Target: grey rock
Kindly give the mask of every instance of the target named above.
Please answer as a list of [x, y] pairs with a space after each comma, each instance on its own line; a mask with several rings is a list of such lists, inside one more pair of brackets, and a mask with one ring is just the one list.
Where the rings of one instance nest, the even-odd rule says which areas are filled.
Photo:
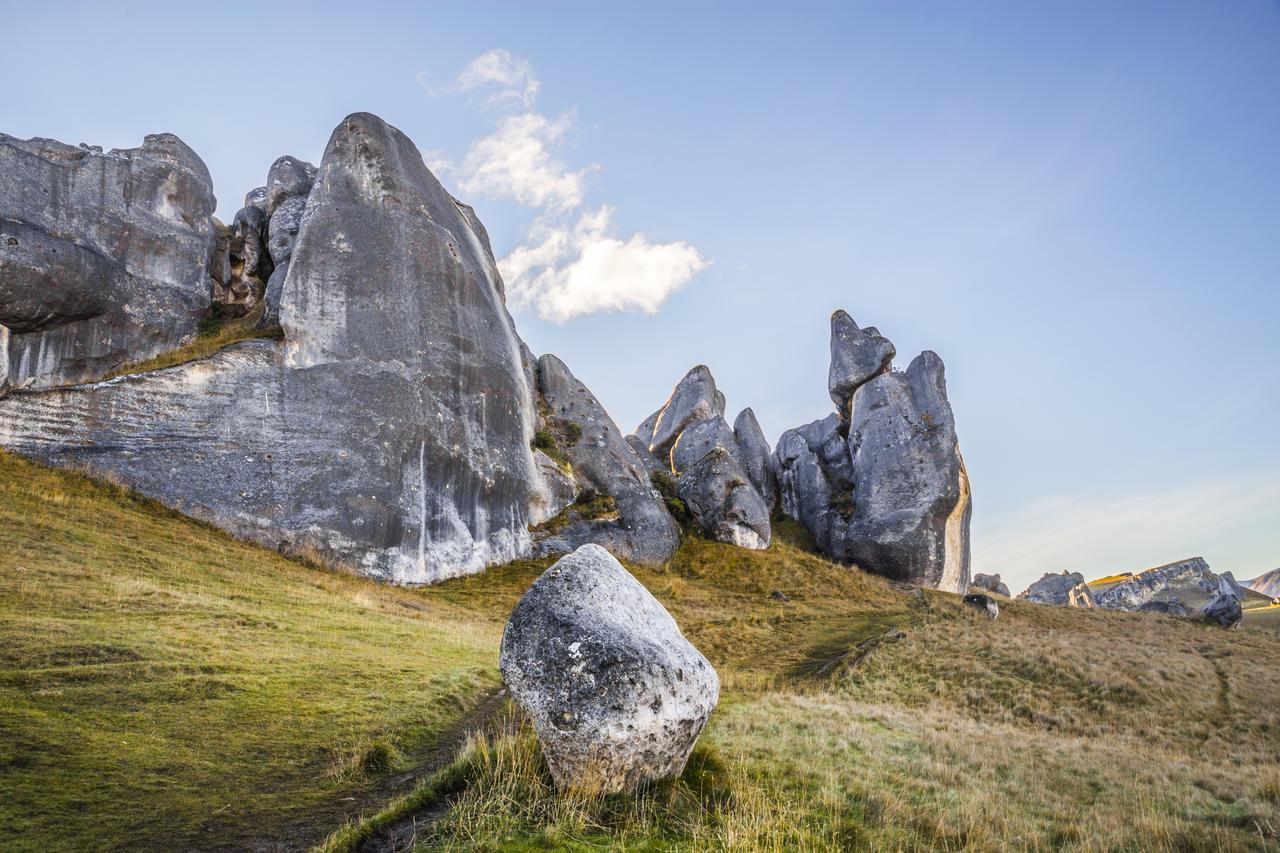
[[847, 417], [851, 401], [856, 390], [868, 381], [888, 370], [896, 353], [894, 345], [873, 327], [861, 330], [851, 316], [842, 310], [838, 310], [831, 316], [830, 361], [828, 387], [831, 398], [842, 416]]
[[781, 602], [789, 602], [790, 598], [783, 592], [779, 590], [773, 590], [769, 595], [769, 599]]
[[671, 473], [669, 465], [662, 462], [648, 450], [647, 443], [638, 436], [633, 434], [626, 436], [625, 440], [636, 454], [647, 473], [651, 475], [656, 472]]
[[1001, 581], [1001, 577], [998, 573], [994, 575], [979, 573], [974, 575], [971, 584], [972, 587], [999, 594], [1007, 597], [1011, 597], [1011, 593], [1008, 586]]
[[1174, 597], [1167, 600], [1153, 600], [1143, 603], [1135, 609], [1139, 612], [1149, 612], [1178, 617], [1186, 617], [1190, 615], [1189, 609], [1178, 598]]
[[1222, 572], [1218, 577], [1218, 582], [1217, 591], [1219, 595], [1230, 595], [1242, 602], [1247, 596], [1247, 590], [1240, 585], [1235, 579], [1232, 572]]
[[633, 791], [644, 783], [679, 775], [718, 699], [719, 681], [713, 666], [684, 637], [666, 609], [603, 548], [588, 543], [556, 563], [535, 581], [513, 610], [503, 634], [499, 666], [511, 695], [530, 717], [557, 786], [589, 794]]
[[253, 189], [246, 193], [243, 202], [243, 207], [258, 207], [266, 217], [267, 213], [267, 186], [262, 186]]
[[1231, 593], [1217, 595], [1203, 607], [1201, 612], [1204, 617], [1215, 622], [1219, 626], [1225, 629], [1236, 628], [1242, 619], [1243, 612], [1240, 600]]
[[547, 425], [564, 431], [572, 423], [580, 430], [580, 436], [560, 449], [570, 462], [578, 488], [613, 497], [617, 507], [617, 518], [576, 521], [539, 543], [539, 553], [556, 553], [572, 550], [585, 542], [599, 543], [621, 557], [644, 564], [660, 564], [668, 560], [679, 546], [679, 528], [651, 483], [649, 469], [624, 438], [599, 401], [557, 356], [545, 354], [538, 361], [538, 389], [549, 412]]
[[977, 593], [979, 594], [968, 594], [964, 596], [963, 601], [965, 605], [986, 616], [993, 620], [999, 617], [999, 606], [996, 600], [985, 594]]
[[100, 148], [77, 147], [46, 139], [21, 140], [0, 133], [0, 324], [8, 329], [5, 354], [0, 361], [0, 387], [39, 389], [98, 379], [128, 363], [145, 360], [190, 341], [210, 304], [210, 262], [217, 240], [213, 217], [215, 201], [208, 172], [200, 158], [175, 135], [147, 135], [141, 147], [102, 153]]
[[290, 262], [287, 258], [274, 268], [264, 290], [263, 301], [265, 305], [263, 314], [257, 325], [260, 330], [278, 326], [280, 322], [280, 303], [284, 288], [284, 284], [287, 276]]
[[[654, 424], [650, 449], [661, 461], [668, 458], [672, 447], [684, 429], [695, 421], [717, 416], [716, 389], [714, 380], [707, 366], [699, 365], [689, 371], [675, 387], [669, 399], [659, 412]], [[636, 430], [636, 435], [644, 435], [644, 424]]]
[[483, 569], [530, 553], [529, 510], [540, 493], [541, 479], [530, 446], [536, 414], [517, 336], [491, 272], [494, 266], [466, 218], [423, 164], [417, 148], [399, 131], [368, 113], [345, 118], [330, 139], [283, 285], [280, 313], [285, 342], [257, 341], [232, 346], [212, 357], [172, 368], [64, 390], [14, 395], [0, 401], [0, 445], [48, 462], [94, 468], [168, 504], [256, 542], [348, 565], [369, 576], [409, 583], [430, 582]]
[[679, 435], [670, 452], [671, 471], [678, 475], [700, 460], [714, 449], [720, 449], [734, 457], [740, 463], [735, 435], [723, 418], [717, 415], [712, 417], [696, 421], [687, 426]]
[[838, 414], [782, 434], [773, 456], [783, 512], [801, 521], [814, 536], [820, 550], [831, 557], [901, 581], [957, 592], [967, 589], [969, 580], [969, 528], [971, 502], [968, 479], [956, 438], [952, 413], [947, 399], [942, 361], [927, 351], [916, 358], [905, 373], [885, 372], [859, 386], [854, 393], [847, 422]]
[[1096, 606], [1093, 596], [1081, 573], [1069, 573], [1064, 571], [1060, 574], [1046, 574], [1041, 579], [1030, 585], [1028, 589], [1018, 595], [1019, 599], [1039, 604], [1088, 608]]
[[268, 224], [268, 250], [273, 263], [277, 265], [288, 261], [291, 257], [301, 224], [306, 204], [306, 197], [295, 197], [286, 200], [277, 207]]
[[647, 451], [652, 440], [657, 421], [662, 414], [663, 409], [661, 408], [647, 417], [636, 429], [633, 434], [643, 442]]
[[277, 158], [269, 169], [266, 188], [266, 207], [264, 212], [268, 218], [272, 217], [285, 201], [295, 198], [307, 198], [317, 178], [317, 170], [315, 166], [288, 155]]
[[1126, 579], [1092, 589], [1092, 594], [1097, 606], [1110, 609], [1134, 610], [1168, 590], [1196, 590], [1202, 592], [1215, 592], [1218, 587], [1218, 581], [1213, 575], [1206, 561], [1199, 556], [1148, 569], [1136, 574], [1129, 575]]
[[750, 480], [762, 497], [767, 508], [772, 511], [777, 501], [777, 487], [771, 459], [771, 449], [752, 409], [749, 407], [742, 410], [734, 420], [733, 433], [738, 451], [738, 459]]
[[768, 547], [771, 537], [769, 510], [732, 454], [720, 447], [715, 447], [698, 461], [684, 470], [677, 480], [677, 491], [696, 523], [709, 538], [750, 549], [763, 549]]
[[725, 414], [727, 402], [727, 400], [724, 393], [717, 389], [714, 394], [714, 398], [713, 398], [716, 414], [723, 418]]

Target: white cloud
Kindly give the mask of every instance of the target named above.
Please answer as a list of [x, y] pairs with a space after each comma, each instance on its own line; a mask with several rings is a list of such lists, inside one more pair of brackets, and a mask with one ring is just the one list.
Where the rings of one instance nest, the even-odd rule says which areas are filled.
[[[683, 241], [653, 243], [641, 232], [623, 238], [611, 226], [613, 208], [605, 204], [593, 210], [586, 208], [587, 177], [600, 167], [593, 162], [576, 169], [566, 165], [555, 154], [575, 127], [576, 115], [572, 110], [554, 118], [531, 109], [541, 86], [530, 64], [499, 48], [475, 57], [444, 92], [485, 93], [484, 105], [508, 109], [492, 132], [474, 142], [457, 166], [435, 151], [431, 162], [454, 173], [462, 193], [510, 201], [539, 211], [520, 244], [499, 262], [513, 306], [531, 310], [552, 322], [564, 322], [580, 315], [613, 311], [656, 312], [667, 298], [710, 264], [691, 243]], [[433, 96], [443, 93], [430, 89], [419, 74], [419, 81]]]
[[560, 324], [580, 315], [616, 311], [656, 312], [666, 299], [710, 263], [688, 242], [652, 243], [639, 232], [624, 240], [614, 235], [610, 226], [612, 209], [606, 206], [582, 215], [570, 227], [542, 221], [530, 235], [533, 240], [513, 250], [499, 265], [514, 305], [531, 308], [544, 318]]
[[473, 143], [462, 164], [460, 186], [463, 191], [501, 199], [510, 199], [525, 206], [567, 210], [582, 205], [585, 177], [596, 168], [593, 164], [573, 172], [552, 156], [551, 149], [561, 143], [575, 121], [571, 112], [554, 119], [532, 112], [505, 117], [494, 132]]
[[473, 94], [483, 94], [482, 103], [487, 106], [498, 108], [514, 107], [527, 109], [533, 105], [541, 88], [541, 84], [528, 61], [514, 57], [508, 50], [498, 48], [489, 50], [473, 59], [465, 66], [452, 83], [444, 86], [433, 86], [427, 82], [426, 72], [419, 72], [416, 78], [419, 84], [433, 97], [456, 93]]
[[1046, 572], [1080, 571], [1090, 578], [1121, 571], [1139, 570], [1190, 556], [1204, 556], [1213, 566], [1214, 554], [1201, 553], [1206, 540], [1218, 540], [1267, 516], [1280, 501], [1280, 483], [1269, 477], [1201, 483], [1150, 493], [1111, 498], [1070, 496], [1043, 499], [1002, 517], [974, 537], [974, 572], [1000, 572], [1016, 593]]

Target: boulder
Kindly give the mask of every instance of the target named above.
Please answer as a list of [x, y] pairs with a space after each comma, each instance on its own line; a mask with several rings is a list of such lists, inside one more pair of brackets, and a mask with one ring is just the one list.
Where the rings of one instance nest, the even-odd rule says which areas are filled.
[[317, 168], [311, 164], [290, 156], [286, 155], [277, 159], [269, 169], [265, 197], [265, 213], [268, 218], [273, 217], [278, 209], [285, 201], [295, 198], [306, 198], [311, 191], [317, 177]]
[[[536, 414], [521, 344], [502, 298], [493, 261], [471, 223], [427, 169], [414, 143], [379, 118], [362, 112], [343, 120], [329, 141], [305, 220], [297, 237], [280, 298], [283, 343], [263, 339], [236, 344], [209, 358], [104, 383], [0, 399], [0, 445], [47, 462], [92, 468], [167, 504], [254, 542], [351, 567], [368, 576], [405, 583], [424, 583], [473, 572], [529, 554], [531, 510], [546, 492], [531, 448]], [[208, 256], [199, 263], [206, 293]]]
[[1152, 600], [1144, 603], [1135, 609], [1139, 612], [1149, 612], [1178, 617], [1186, 617], [1190, 615], [1188, 608], [1176, 596], [1166, 600]]
[[1201, 613], [1205, 618], [1214, 622], [1219, 626], [1225, 629], [1231, 629], [1237, 627], [1243, 617], [1243, 612], [1240, 600], [1230, 592], [1217, 595], [1203, 607]]
[[1051, 605], [1089, 608], [1096, 606], [1093, 596], [1082, 574], [1078, 572], [1070, 573], [1065, 571], [1060, 574], [1046, 574], [1039, 580], [1030, 585], [1027, 590], [1019, 594], [1018, 598], [1034, 603]]
[[[667, 460], [672, 447], [683, 431], [694, 422], [718, 415], [715, 382], [708, 368], [700, 364], [689, 371], [675, 387], [669, 399], [653, 418], [652, 435], [649, 443], [650, 449], [660, 460]], [[635, 434], [644, 437], [648, 420], [637, 429]]]
[[995, 593], [1007, 597], [1011, 597], [1010, 591], [1007, 585], [1001, 581], [1001, 577], [998, 573], [994, 575], [979, 573], [974, 575], [971, 583], [971, 587]]
[[268, 249], [272, 262], [277, 265], [288, 261], [291, 257], [300, 227], [306, 204], [306, 197], [295, 197], [286, 200], [278, 206], [268, 223]]
[[567, 459], [580, 494], [585, 490], [612, 498], [617, 515], [598, 518], [577, 518], [553, 531], [538, 543], [539, 553], [563, 553], [588, 542], [600, 543], [623, 558], [644, 564], [660, 564], [668, 560], [679, 546], [679, 528], [651, 483], [649, 468], [622, 436], [616, 425], [596, 398], [556, 355], [543, 355], [537, 362], [538, 391], [545, 406], [546, 429], [558, 436], [559, 451]]
[[723, 448], [715, 447], [698, 461], [685, 469], [677, 479], [677, 492], [695, 522], [705, 535], [713, 539], [751, 549], [763, 549], [768, 547], [771, 537], [769, 510], [733, 455]]
[[847, 417], [854, 392], [869, 380], [889, 369], [896, 352], [894, 345], [872, 328], [861, 330], [851, 316], [842, 310], [838, 310], [831, 316], [830, 362], [828, 382], [829, 394], [842, 417]]
[[258, 207], [265, 217], [267, 210], [267, 186], [261, 186], [251, 190], [244, 196], [243, 203], [243, 207]]
[[557, 787], [587, 794], [633, 791], [645, 783], [679, 775], [718, 699], [719, 683], [714, 668], [683, 635], [664, 607], [602, 547], [588, 543], [554, 564], [535, 581], [512, 611], [501, 642], [500, 669], [513, 698], [530, 717]]
[[985, 594], [977, 593], [979, 594], [968, 594], [964, 596], [963, 601], [965, 605], [986, 616], [993, 620], [997, 618], [999, 614], [999, 607], [996, 600]]
[[762, 497], [767, 508], [771, 511], [776, 504], [777, 496], [777, 487], [771, 460], [771, 449], [752, 409], [748, 407], [742, 410], [735, 419], [733, 427], [733, 434], [738, 450], [738, 459], [753, 485]]
[[1247, 591], [1235, 579], [1232, 572], [1222, 572], [1218, 577], [1217, 593], [1220, 595], [1230, 595], [1242, 602], [1247, 596]]
[[210, 307], [210, 266], [217, 240], [213, 216], [215, 201], [208, 171], [199, 157], [174, 134], [149, 135], [139, 148], [109, 151], [37, 138], [22, 140], [0, 133], [0, 326], [7, 328], [0, 385], [32, 390], [97, 380], [127, 364], [146, 360], [190, 341]]

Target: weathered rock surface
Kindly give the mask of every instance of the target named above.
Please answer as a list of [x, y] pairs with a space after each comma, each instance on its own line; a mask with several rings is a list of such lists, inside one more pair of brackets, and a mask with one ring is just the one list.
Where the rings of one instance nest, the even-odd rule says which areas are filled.
[[670, 466], [673, 473], [678, 475], [700, 460], [714, 449], [720, 449], [734, 457], [738, 461], [738, 446], [734, 433], [722, 417], [718, 415], [693, 422], [679, 434], [670, 452]]
[[600, 543], [619, 556], [639, 563], [660, 564], [671, 558], [679, 544], [679, 528], [650, 482], [650, 472], [642, 458], [633, 450], [597, 399], [555, 355], [542, 355], [537, 364], [538, 389], [547, 409], [547, 427], [562, 436], [561, 452], [568, 459], [579, 494], [585, 489], [613, 498], [617, 508], [616, 517], [575, 520], [539, 542], [539, 553], [563, 553], [588, 542]]
[[1217, 594], [1211, 601], [1204, 606], [1201, 612], [1203, 616], [1225, 629], [1235, 628], [1241, 622], [1243, 611], [1240, 600], [1234, 594]]
[[1012, 597], [1008, 586], [1001, 581], [1001, 577], [998, 573], [994, 575], [979, 573], [974, 575], [971, 583], [971, 587], [993, 592], [1006, 597]]
[[873, 329], [862, 331], [841, 311], [833, 317], [833, 362], [829, 384], [839, 406], [847, 391], [849, 402], [834, 415], [782, 434], [773, 455], [782, 510], [805, 525], [826, 555], [899, 580], [959, 592], [969, 584], [969, 528], [971, 505], [968, 477], [959, 450], [940, 357], [930, 351], [920, 354], [903, 373], [885, 369], [893, 347]]
[[986, 594], [977, 593], [964, 595], [963, 602], [966, 606], [985, 615], [994, 620], [999, 617], [999, 607], [997, 601]]
[[1217, 591], [1219, 595], [1230, 595], [1241, 601], [1245, 600], [1248, 594], [1246, 589], [1239, 584], [1235, 579], [1232, 572], [1227, 571], [1218, 575], [1218, 584]]
[[[661, 460], [668, 460], [671, 449], [682, 432], [693, 422], [713, 417], [719, 414], [723, 407], [717, 404], [717, 389], [709, 369], [703, 365], [693, 367], [679, 382], [665, 405], [653, 417], [652, 437], [649, 442], [650, 450]], [[649, 418], [638, 428], [635, 434], [644, 438]]]
[[677, 480], [678, 493], [694, 520], [706, 535], [715, 540], [753, 549], [766, 549], [772, 539], [769, 512], [762, 499], [733, 455], [722, 447], [715, 447], [680, 474]]
[[1137, 607], [1138, 612], [1149, 612], [1178, 617], [1186, 617], [1190, 615], [1188, 608], [1176, 596], [1165, 600], [1155, 600], [1149, 601]]
[[589, 793], [609, 793], [632, 790], [644, 783], [679, 774], [718, 699], [719, 683], [713, 666], [686, 640], [664, 607], [602, 547], [587, 544], [557, 562], [536, 580], [513, 610], [501, 641], [500, 669], [511, 694], [530, 717], [557, 786]]
[[1093, 596], [1082, 574], [1078, 572], [1070, 573], [1064, 571], [1060, 574], [1047, 574], [1029, 586], [1027, 590], [1019, 594], [1018, 598], [1034, 603], [1062, 606], [1081, 607], [1092, 607], [1096, 606]]
[[831, 317], [830, 363], [828, 382], [829, 395], [840, 413], [847, 413], [855, 391], [872, 378], [888, 370], [896, 353], [894, 345], [872, 328], [861, 330], [851, 316], [842, 310], [837, 310]]
[[[480, 236], [422, 162], [418, 149], [400, 132], [374, 116], [355, 113], [340, 124], [329, 142], [291, 259], [280, 306], [285, 344], [262, 341], [236, 345], [207, 360], [93, 385], [10, 397], [0, 402], [0, 444], [36, 458], [102, 470], [170, 505], [256, 541], [353, 564], [368, 575], [406, 582], [428, 582], [481, 569], [529, 553], [531, 541], [526, 522], [542, 481], [530, 447], [535, 415], [520, 345]], [[172, 249], [157, 245], [150, 269], [168, 270]]]
[[772, 512], [777, 500], [777, 487], [771, 459], [772, 455], [771, 449], [752, 409], [749, 407], [742, 410], [734, 420], [733, 433], [738, 451], [738, 460], [762, 498], [767, 509]]
[[6, 388], [39, 389], [98, 379], [128, 363], [145, 360], [189, 341], [210, 305], [209, 264], [216, 242], [213, 214], [215, 202], [208, 170], [198, 156], [173, 134], [148, 135], [140, 148], [103, 152], [98, 147], [77, 147], [46, 139], [20, 140], [0, 133], [0, 324], [6, 351], [0, 359], [0, 394]]
[[311, 164], [291, 156], [285, 155], [277, 159], [269, 169], [265, 191], [265, 213], [269, 219], [273, 217], [282, 204], [290, 199], [299, 198], [305, 199], [310, 193], [317, 178], [317, 168]]
[[1091, 590], [1096, 606], [1112, 609], [1134, 610], [1170, 590], [1197, 590], [1201, 592], [1215, 592], [1219, 583], [1202, 557], [1194, 557], [1142, 571], [1117, 582], [1098, 586]]

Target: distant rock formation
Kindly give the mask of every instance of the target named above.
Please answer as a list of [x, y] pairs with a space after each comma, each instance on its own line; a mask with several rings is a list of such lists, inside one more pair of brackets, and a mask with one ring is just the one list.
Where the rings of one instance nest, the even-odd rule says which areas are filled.
[[1115, 583], [1094, 585], [1092, 593], [1098, 607], [1115, 609], [1134, 610], [1168, 590], [1181, 590], [1194, 589], [1204, 592], [1215, 592], [1218, 587], [1218, 580], [1202, 557], [1194, 557], [1139, 572]]
[[1280, 598], [1280, 567], [1251, 580], [1243, 581], [1241, 585], [1256, 592], [1274, 599]]
[[644, 783], [679, 775], [719, 696], [719, 682], [714, 668], [684, 636], [666, 609], [602, 547], [587, 544], [554, 564], [535, 581], [513, 610], [501, 640], [500, 669], [512, 696], [530, 717], [557, 786], [589, 794], [633, 791]]
[[974, 588], [985, 590], [989, 592], [993, 592], [1007, 597], [1011, 597], [1009, 587], [1001, 581], [1001, 577], [998, 573], [994, 575], [979, 573], [974, 575], [970, 585]]
[[860, 329], [848, 314], [839, 310], [831, 317], [831, 363], [827, 387], [838, 412], [821, 420], [784, 432], [774, 452], [774, 469], [783, 512], [805, 524], [823, 553], [891, 578], [962, 593], [969, 586], [969, 531], [971, 503], [968, 479], [956, 436], [952, 412], [947, 399], [943, 363], [935, 353], [923, 352], [902, 373], [891, 368], [895, 347], [874, 328]]
[[37, 390], [100, 379], [129, 363], [142, 361], [191, 341], [210, 305], [209, 262], [216, 243], [213, 184], [203, 161], [174, 134], [149, 135], [139, 148], [102, 152], [101, 147], [73, 146], [47, 139], [20, 140], [0, 133], [0, 397], [10, 389]]
[[1236, 628], [1242, 619], [1243, 611], [1240, 599], [1230, 593], [1219, 593], [1201, 609], [1201, 613], [1205, 618], [1215, 623], [1220, 627], [1226, 629]]
[[678, 382], [666, 403], [638, 426], [633, 437], [653, 455], [663, 471], [675, 477], [676, 490], [700, 530], [710, 538], [751, 549], [765, 549], [771, 541], [771, 496], [773, 480], [768, 460], [769, 447], [750, 408], [742, 412], [731, 429], [723, 416], [725, 401], [706, 365], [695, 366]]
[[1097, 606], [1092, 593], [1082, 574], [1078, 572], [1070, 573], [1065, 571], [1060, 574], [1046, 574], [1017, 597], [1033, 603], [1073, 607], [1091, 608]]

